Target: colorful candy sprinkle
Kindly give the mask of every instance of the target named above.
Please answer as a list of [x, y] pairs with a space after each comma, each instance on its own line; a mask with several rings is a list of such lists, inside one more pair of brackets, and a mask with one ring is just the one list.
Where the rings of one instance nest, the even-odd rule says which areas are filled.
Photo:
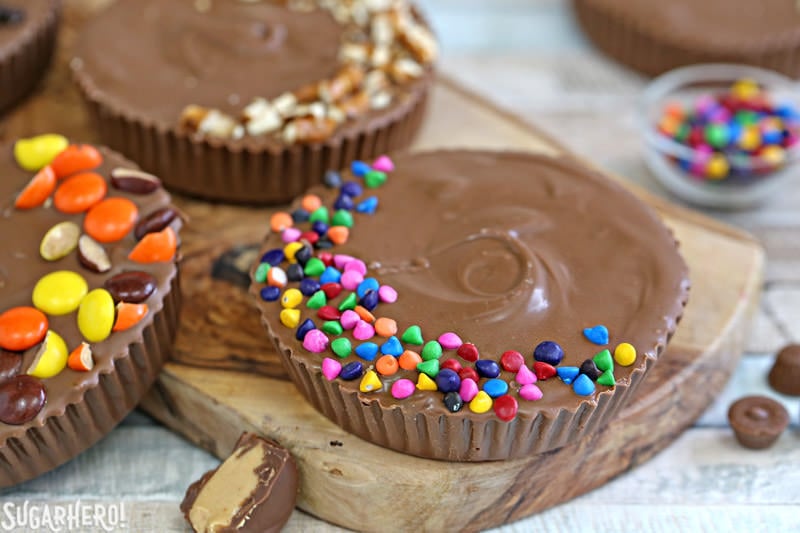
[[398, 338], [394, 336], [390, 336], [380, 347], [381, 353], [398, 357], [403, 353], [404, 349]]
[[469, 403], [469, 407], [471, 411], [479, 414], [487, 412], [492, 408], [493, 402], [490, 396], [484, 391], [479, 391], [475, 396]]
[[616, 348], [614, 352], [614, 359], [616, 363], [622, 366], [630, 366], [636, 361], [636, 350], [630, 343], [620, 343]]
[[344, 337], [338, 337], [331, 342], [331, 348], [334, 353], [340, 358], [344, 358], [350, 355], [352, 351], [352, 346], [351, 342], [348, 338]]
[[500, 361], [500, 365], [505, 371], [512, 372], [518, 372], [523, 365], [524, 367], [524, 358], [518, 351], [510, 350], [504, 352], [501, 356]]
[[359, 320], [353, 329], [353, 337], [359, 340], [366, 340], [370, 339], [374, 336], [375, 332], [373, 326], [363, 320]]
[[283, 308], [279, 314], [279, 318], [282, 324], [288, 328], [294, 329], [298, 326], [300, 319], [300, 311], [297, 309], [291, 309]]
[[321, 331], [315, 328], [307, 333], [303, 341], [303, 347], [307, 350], [313, 353], [323, 353], [327, 348], [329, 341], [328, 337]]
[[589, 377], [584, 374], [580, 374], [574, 381], [572, 384], [573, 389], [575, 393], [581, 396], [588, 396], [594, 393], [595, 389], [595, 384]]
[[426, 343], [423, 347], [421, 354], [423, 360], [428, 360], [437, 359], [442, 356], [443, 350], [441, 344], [437, 341], [431, 340]]
[[364, 342], [355, 348], [355, 353], [360, 357], [365, 360], [369, 361], [373, 361], [376, 357], [379, 350], [378, 345], [372, 342]]
[[395, 170], [395, 166], [393, 162], [387, 155], [382, 155], [373, 161], [372, 168], [379, 171], [389, 173], [393, 172]]
[[453, 391], [445, 394], [443, 400], [445, 406], [450, 413], [455, 413], [461, 410], [463, 406], [464, 401], [458, 393]]
[[537, 381], [537, 377], [528, 367], [523, 364], [519, 368], [516, 374], [515, 379], [516, 382], [521, 385], [526, 385], [534, 383]]
[[404, 343], [414, 345], [423, 345], [424, 342], [420, 326], [416, 325], [412, 325], [405, 330], [401, 336], [401, 339]]
[[493, 398], [497, 398], [507, 393], [509, 388], [508, 383], [501, 379], [495, 378], [486, 381], [483, 385], [483, 389], [489, 396]]
[[597, 326], [586, 328], [583, 331], [585, 338], [591, 342], [598, 345], [604, 345], [608, 344], [609, 340], [609, 334], [608, 330], [605, 326], [601, 325], [597, 325]]
[[461, 383], [459, 389], [459, 394], [463, 401], [468, 402], [475, 398], [479, 391], [479, 388], [476, 381], [471, 378], [462, 378]]
[[272, 231], [276, 233], [280, 233], [284, 230], [293, 226], [294, 222], [293, 218], [289, 213], [283, 212], [275, 212], [270, 218], [270, 226]]
[[442, 369], [435, 375], [435, 381], [439, 390], [445, 393], [458, 391], [461, 384], [461, 379], [456, 372], [450, 369]]
[[401, 378], [393, 383], [391, 388], [391, 392], [392, 396], [396, 399], [404, 399], [410, 397], [414, 392], [416, 387], [414, 383], [410, 380], [405, 378]]
[[425, 374], [434, 379], [439, 372], [439, 363], [438, 359], [432, 359], [430, 360], [424, 360], [416, 365], [416, 369], [420, 372]]
[[452, 332], [446, 332], [439, 336], [438, 342], [443, 349], [451, 350], [458, 349], [463, 343], [460, 337], [456, 334]]
[[540, 361], [536, 361], [533, 366], [533, 370], [538, 380], [544, 381], [557, 375], [557, 371], [555, 367], [547, 363]]
[[416, 388], [423, 391], [437, 391], [437, 386], [435, 382], [430, 376], [425, 373], [420, 373], [417, 381]]
[[609, 370], [604, 371], [602, 375], [596, 380], [598, 384], [611, 387], [615, 386], [616, 382], [615, 378], [611, 369], [607, 369]]
[[465, 360], [470, 362], [474, 362], [478, 360], [480, 356], [479, 352], [477, 348], [474, 344], [470, 343], [464, 343], [457, 349], [457, 354]]
[[362, 375], [363, 371], [363, 364], [359, 361], [353, 361], [344, 365], [340, 374], [340, 378], [346, 380], [352, 380], [356, 379]]
[[563, 348], [557, 343], [552, 341], [543, 341], [537, 345], [534, 351], [533, 356], [535, 360], [554, 366], [556, 366], [560, 364], [564, 356]]
[[421, 356], [417, 353], [411, 350], [405, 350], [401, 355], [398, 360], [400, 368], [407, 370], [416, 370], [418, 364], [422, 362]]
[[397, 291], [393, 287], [386, 285], [381, 285], [378, 290], [378, 295], [381, 302], [388, 303], [393, 303], [397, 301], [398, 295]]
[[571, 384], [577, 377], [580, 373], [580, 369], [578, 367], [570, 366], [560, 367], [557, 370], [557, 375], [563, 382], [567, 384]]
[[496, 398], [493, 405], [496, 416], [501, 420], [506, 421], [510, 421], [515, 418], [518, 410], [518, 402], [513, 396], [506, 394]]
[[521, 387], [519, 391], [520, 397], [526, 400], [531, 401], [535, 401], [540, 399], [544, 396], [541, 390], [536, 384], [526, 384]]
[[342, 368], [341, 363], [333, 359], [327, 357], [322, 360], [321, 370], [324, 377], [329, 381], [333, 380], [340, 375]]
[[384, 355], [378, 359], [375, 364], [375, 368], [378, 373], [385, 376], [389, 376], [393, 375], [398, 371], [399, 367], [399, 362], [396, 356], [390, 355]]

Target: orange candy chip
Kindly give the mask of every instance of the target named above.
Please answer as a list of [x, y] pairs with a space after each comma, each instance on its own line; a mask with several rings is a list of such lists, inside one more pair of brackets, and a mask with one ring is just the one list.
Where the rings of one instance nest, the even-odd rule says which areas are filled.
[[67, 361], [67, 365], [70, 369], [78, 371], [88, 371], [92, 369], [94, 365], [93, 354], [90, 346], [87, 342], [83, 342], [69, 354]]
[[107, 243], [118, 241], [122, 239], [133, 229], [138, 217], [138, 208], [133, 202], [125, 198], [113, 197], [104, 200], [91, 207], [85, 217], [83, 225], [87, 234], [98, 242]]
[[368, 310], [364, 306], [357, 305], [354, 310], [358, 314], [360, 318], [366, 322], [371, 324], [375, 322], [375, 316]]
[[15, 207], [21, 209], [30, 209], [42, 205], [52, 193], [55, 189], [56, 183], [55, 173], [50, 166], [45, 166], [34, 176], [18, 196], [15, 201]]
[[400, 356], [398, 362], [401, 369], [408, 370], [415, 370], [418, 363], [422, 362], [421, 356], [417, 353], [413, 351], [409, 350], [405, 350]]
[[327, 236], [332, 243], [339, 245], [344, 244], [348, 240], [349, 236], [349, 231], [348, 227], [344, 226], [333, 226], [328, 229]]
[[62, 182], [56, 191], [54, 197], [54, 205], [60, 211], [67, 214], [76, 214], [84, 212], [99, 202], [105, 197], [107, 190], [107, 185], [105, 179], [98, 174], [91, 172], [77, 174]]
[[46, 315], [34, 307], [21, 306], [9, 309], [0, 315], [0, 348], [12, 351], [24, 351], [34, 346], [43, 340], [48, 330], [49, 325]]
[[177, 237], [174, 230], [168, 226], [161, 231], [147, 234], [142, 239], [131, 251], [128, 256], [128, 259], [140, 263], [149, 263], [170, 261], [174, 258], [177, 247]]
[[303, 197], [301, 204], [304, 209], [310, 213], [316, 210], [322, 206], [322, 202], [319, 196], [313, 194], [309, 194]]
[[55, 157], [50, 164], [57, 178], [61, 179], [77, 173], [95, 169], [101, 165], [103, 161], [102, 155], [96, 148], [90, 145], [82, 144], [74, 144], [69, 146]]
[[399, 365], [398, 359], [391, 355], [384, 355], [377, 360], [375, 366], [376, 371], [382, 375], [389, 376], [394, 374], [398, 371]]
[[116, 320], [112, 329], [114, 332], [127, 330], [135, 325], [145, 317], [148, 311], [148, 305], [143, 303], [137, 304], [121, 302], [116, 305], [117, 315]]
[[292, 227], [294, 223], [292, 217], [289, 213], [283, 212], [276, 212], [271, 216], [270, 221], [270, 226], [272, 231], [276, 233], [280, 233], [285, 229]]
[[397, 333], [397, 325], [396, 321], [390, 318], [382, 317], [377, 319], [374, 325], [375, 332], [382, 337], [389, 338]]

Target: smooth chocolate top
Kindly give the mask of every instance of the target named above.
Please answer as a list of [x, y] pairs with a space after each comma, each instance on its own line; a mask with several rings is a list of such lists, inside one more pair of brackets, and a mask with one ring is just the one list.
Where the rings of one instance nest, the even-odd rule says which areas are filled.
[[772, 47], [785, 47], [787, 42], [800, 43], [800, 9], [794, 0], [769, 0], [734, 2], [727, 0], [674, 0], [663, 2], [643, 0], [633, 2], [629, 0], [589, 0], [636, 22], [639, 29], [661, 35], [665, 38], [688, 47], [698, 44], [707, 49], [758, 51], [753, 47], [768, 49]]
[[275, 443], [251, 433], [242, 433], [232, 453], [219, 467], [204, 474], [201, 479], [189, 486], [180, 507], [193, 529], [201, 533], [212, 532], [218, 533], [237, 532], [269, 533], [278, 532], [288, 520], [294, 508], [298, 489], [298, 475], [295, 462], [289, 451]]
[[59, 0], [1, 0], [2, 7], [21, 10], [24, 14], [23, 22], [16, 24], [0, 24], [0, 58], [2, 58], [14, 48], [18, 42], [26, 41], [34, 36], [57, 8], [59, 4]]
[[[129, 357], [129, 344], [142, 341], [142, 330], [152, 322], [154, 314], [162, 309], [164, 298], [177, 271], [174, 262], [145, 264], [135, 263], [126, 258], [136, 241], [131, 233], [119, 242], [104, 245], [113, 266], [107, 273], [93, 273], [81, 265], [76, 251], [57, 261], [49, 262], [40, 257], [39, 249], [42, 238], [51, 227], [60, 222], [70, 220], [82, 228], [84, 214], [70, 215], [62, 213], [51, 206], [22, 210], [14, 208], [14, 199], [34, 175], [20, 168], [13, 159], [13, 145], [0, 145], [0, 234], [3, 240], [0, 249], [0, 313], [15, 306], [32, 306], [32, 290], [37, 281], [46, 274], [58, 270], [72, 270], [84, 277], [90, 290], [102, 287], [107, 278], [124, 271], [143, 271], [151, 273], [157, 280], [158, 288], [146, 301], [150, 311], [143, 320], [128, 330], [113, 333], [104, 341], [91, 344], [95, 364], [92, 370], [85, 372], [74, 371], [67, 367], [54, 377], [42, 379], [47, 393], [47, 403], [35, 418], [26, 424], [15, 426], [0, 423], [0, 447], [10, 438], [20, 436], [29, 428], [42, 426], [48, 417], [62, 415], [69, 404], [81, 401], [85, 391], [97, 385], [99, 375], [114, 372], [114, 360]], [[137, 204], [140, 218], [170, 203], [170, 195], [161, 188], [148, 195], [135, 195], [121, 192], [109, 184], [107, 197], [125, 197]], [[48, 316], [49, 326], [65, 340], [69, 351], [78, 346], [83, 338], [77, 327], [76, 312], [61, 316]], [[112, 169], [116, 167], [137, 168], [135, 164], [103, 147], [104, 162], [97, 172], [108, 180]], [[25, 373], [30, 366], [36, 351], [35, 347], [24, 353], [20, 372]], [[181, 221], [175, 220], [174, 227], [179, 227]]]
[[214, 0], [208, 12], [198, 12], [191, 0], [120, 0], [87, 23], [77, 48], [76, 55], [82, 63], [81, 70], [113, 105], [137, 116], [143, 116], [162, 126], [175, 126], [184, 107], [193, 104], [216, 108], [235, 116], [239, 115], [243, 107], [256, 97], [275, 98], [282, 93], [331, 76], [337, 69], [337, 54], [342, 28], [331, 16], [321, 10], [308, 13], [298, 13], [271, 2], [243, 2], [239, 0]]
[[[375, 215], [356, 214], [348, 242], [331, 250], [365, 260], [371, 276], [398, 290], [398, 302], [379, 305], [374, 315], [396, 319], [399, 335], [410, 325], [419, 324], [426, 341], [450, 331], [477, 346], [482, 358], [498, 360], [507, 349], [521, 352], [530, 368], [535, 345], [547, 339], [559, 343], [566, 353], [561, 366], [577, 366], [606, 347], [590, 343], [582, 334], [584, 328], [602, 324], [609, 329], [611, 351], [620, 342], [632, 343], [639, 355], [631, 367], [614, 366], [618, 386], [626, 386], [632, 373], [657, 357], [681, 316], [689, 285], [686, 265], [677, 250], [675, 239], [653, 211], [620, 186], [568, 158], [515, 153], [468, 151], [438, 151], [393, 157], [396, 167], [383, 187], [363, 193], [380, 199]], [[558, 379], [537, 382], [545, 397], [535, 402], [520, 400], [518, 416], [535, 416], [541, 410], [575, 409], [583, 402], [596, 402], [598, 394], [611, 394], [613, 389], [599, 385], [593, 397], [581, 397]], [[416, 392], [406, 400], [395, 400], [388, 392], [394, 379], [406, 377], [416, 382], [417, 372], [402, 371], [381, 379], [385, 385], [380, 392], [361, 394], [362, 401], [401, 406], [409, 417], [418, 412], [445, 413], [441, 392]], [[327, 354], [307, 353], [293, 331], [279, 322], [280, 302], [257, 301], [269, 326], [295, 358], [314, 372]], [[279, 235], [270, 234], [262, 250], [283, 247]], [[358, 391], [359, 380], [334, 382], [346, 391]], [[332, 205], [336, 192], [318, 188], [325, 205]], [[465, 408], [451, 416], [494, 417], [493, 412], [478, 415]], [[321, 321], [303, 304], [301, 321], [310, 316], [319, 327]], [[500, 377], [511, 383], [515, 375], [504, 371]], [[440, 361], [456, 356], [455, 351], [445, 351]], [[360, 358], [351, 354], [342, 364]]]

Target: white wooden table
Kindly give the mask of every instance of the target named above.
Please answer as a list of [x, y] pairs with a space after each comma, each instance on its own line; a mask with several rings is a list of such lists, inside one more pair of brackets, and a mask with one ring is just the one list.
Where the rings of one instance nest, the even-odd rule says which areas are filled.
[[[768, 261], [764, 291], [745, 356], [724, 394], [683, 436], [654, 459], [593, 492], [544, 513], [497, 530], [503, 533], [535, 531], [671, 532], [676, 531], [800, 531], [800, 401], [775, 394], [765, 381], [775, 352], [787, 342], [800, 342], [800, 178], [796, 178], [781, 194], [757, 211], [730, 213], [705, 211], [710, 215], [754, 233], [766, 246]], [[443, 71], [501, 106], [539, 125], [576, 152], [664, 196], [643, 165], [633, 110], [645, 80], [597, 55], [580, 35], [563, 0], [421, 0], [444, 43]], [[137, 531], [187, 531], [177, 507], [189, 483], [219, 462], [136, 412], [94, 448], [50, 474], [0, 494], [0, 532], [8, 522], [3, 510], [20, 508], [27, 499], [30, 507], [82, 502], [123, 505], [126, 529]], [[727, 408], [737, 397], [755, 393], [776, 397], [790, 409], [792, 425], [770, 451], [750, 451], [737, 446], [726, 421]], [[297, 510], [286, 531], [340, 531]], [[99, 531], [103, 529], [82, 527], [80, 531]]]

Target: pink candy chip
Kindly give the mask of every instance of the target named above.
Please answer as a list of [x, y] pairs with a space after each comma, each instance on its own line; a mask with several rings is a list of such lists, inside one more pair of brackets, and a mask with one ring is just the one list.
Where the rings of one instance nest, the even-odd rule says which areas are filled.
[[344, 254], [337, 254], [333, 256], [334, 265], [338, 270], [343, 270], [346, 264], [356, 259], [354, 257]]
[[415, 386], [414, 382], [408, 379], [403, 378], [398, 380], [394, 382], [391, 388], [391, 392], [392, 396], [396, 399], [403, 399], [408, 397], [412, 395], [415, 390]]
[[363, 320], [359, 320], [359, 321], [355, 326], [353, 330], [353, 337], [359, 340], [367, 340], [373, 337], [375, 333], [373, 326]]
[[346, 270], [342, 275], [340, 279], [340, 283], [344, 289], [351, 291], [356, 290], [358, 286], [364, 279], [363, 274], [355, 270]]
[[458, 349], [463, 343], [460, 337], [456, 334], [452, 332], [447, 332], [439, 336], [438, 341], [441, 346], [445, 349]]
[[340, 318], [340, 323], [345, 330], [349, 330], [354, 328], [358, 323], [361, 319], [359, 315], [355, 311], [347, 309], [343, 312]]
[[537, 378], [533, 371], [523, 364], [518, 371], [514, 380], [521, 385], [528, 385], [536, 382]]
[[302, 233], [299, 228], [291, 227], [292, 228], [287, 228], [281, 233], [281, 238], [284, 243], [288, 243], [295, 242], [299, 240]]
[[393, 303], [397, 301], [398, 295], [397, 291], [392, 287], [387, 285], [383, 285], [379, 287], [378, 294], [380, 301], [386, 303]]
[[342, 366], [341, 363], [331, 358], [327, 357], [323, 359], [321, 370], [323, 375], [328, 381], [332, 381], [340, 374]]
[[375, 159], [372, 165], [372, 169], [384, 172], [390, 172], [394, 171], [395, 167], [394, 163], [387, 155], [382, 155]]
[[519, 392], [519, 396], [525, 400], [534, 401], [538, 400], [542, 398], [543, 394], [539, 387], [534, 384], [526, 384], [520, 388]]
[[359, 273], [363, 276], [367, 274], [367, 268], [365, 263], [361, 260], [357, 259], [353, 259], [344, 265], [344, 271], [355, 271]]
[[329, 339], [323, 332], [317, 329], [311, 329], [305, 336], [303, 342], [303, 347], [307, 350], [313, 353], [320, 353], [326, 350], [328, 345]]
[[462, 379], [460, 387], [459, 394], [464, 402], [469, 402], [476, 396], [479, 391], [478, 387], [475, 381], [471, 378], [467, 378], [463, 380]]

